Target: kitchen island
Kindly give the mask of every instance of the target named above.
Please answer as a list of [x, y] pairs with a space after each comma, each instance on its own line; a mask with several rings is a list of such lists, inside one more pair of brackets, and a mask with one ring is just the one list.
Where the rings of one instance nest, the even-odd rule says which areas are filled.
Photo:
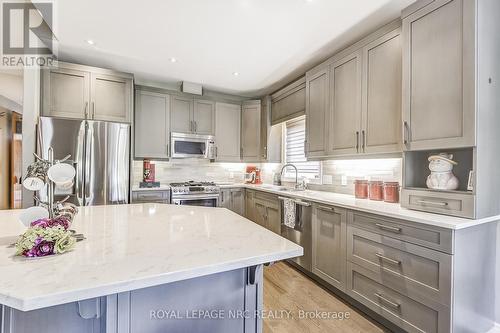
[[75, 249], [65, 254], [35, 259], [14, 257], [15, 249], [10, 246], [25, 229], [18, 220], [20, 210], [0, 211], [0, 219], [3, 231], [0, 240], [0, 303], [2, 308], [1, 331], [6, 333], [23, 332], [142, 332], [261, 332], [261, 322], [259, 312], [262, 308], [262, 269], [264, 264], [303, 255], [301, 247], [277, 235], [226, 209], [156, 204], [137, 204], [113, 206], [82, 207], [71, 228], [85, 235], [86, 239], [77, 243]]

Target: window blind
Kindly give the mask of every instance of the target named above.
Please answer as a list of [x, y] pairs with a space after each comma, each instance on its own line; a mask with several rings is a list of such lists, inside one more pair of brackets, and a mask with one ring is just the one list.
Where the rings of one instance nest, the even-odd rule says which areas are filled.
[[[305, 117], [304, 117], [286, 122], [286, 136], [285, 147], [286, 145], [285, 158], [286, 162], [294, 164], [298, 170], [299, 176], [310, 178], [319, 178], [320, 172], [320, 162], [316, 161], [307, 161], [304, 150], [305, 138]], [[286, 170], [286, 176], [294, 176], [294, 169], [289, 166]]]

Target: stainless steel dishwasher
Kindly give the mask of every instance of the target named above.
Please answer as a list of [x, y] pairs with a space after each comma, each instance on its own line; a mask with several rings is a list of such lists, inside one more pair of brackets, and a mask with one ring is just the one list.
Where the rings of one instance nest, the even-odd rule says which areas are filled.
[[[312, 271], [312, 210], [311, 203], [297, 199], [281, 197], [279, 197], [280, 201], [281, 229], [281, 235], [291, 241], [303, 247], [304, 255], [296, 258], [290, 259], [308, 271]], [[283, 201], [286, 199], [291, 199], [295, 201], [296, 213], [296, 219], [295, 228], [287, 227], [284, 223], [284, 208]]]

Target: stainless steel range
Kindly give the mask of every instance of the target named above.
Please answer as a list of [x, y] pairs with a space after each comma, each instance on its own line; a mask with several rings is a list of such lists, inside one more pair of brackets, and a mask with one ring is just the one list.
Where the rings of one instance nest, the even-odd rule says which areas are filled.
[[200, 182], [188, 181], [190, 182], [176, 183], [170, 183], [171, 191], [171, 203], [178, 205], [190, 205], [194, 206], [217, 207], [219, 206], [219, 188], [214, 182]]

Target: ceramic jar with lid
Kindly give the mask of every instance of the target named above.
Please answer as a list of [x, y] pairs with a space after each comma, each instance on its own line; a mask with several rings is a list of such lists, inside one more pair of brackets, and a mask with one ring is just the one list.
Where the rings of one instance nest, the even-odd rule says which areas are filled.
[[367, 199], [368, 197], [368, 182], [367, 180], [357, 179], [359, 180], [355, 180], [354, 185], [355, 183], [355, 198], [360, 199]]
[[369, 199], [371, 200], [380, 201], [384, 200], [383, 187], [383, 182], [381, 181], [370, 181], [369, 184]]
[[383, 186], [384, 196], [384, 201], [390, 203], [398, 203], [399, 201], [399, 182], [384, 182]]

